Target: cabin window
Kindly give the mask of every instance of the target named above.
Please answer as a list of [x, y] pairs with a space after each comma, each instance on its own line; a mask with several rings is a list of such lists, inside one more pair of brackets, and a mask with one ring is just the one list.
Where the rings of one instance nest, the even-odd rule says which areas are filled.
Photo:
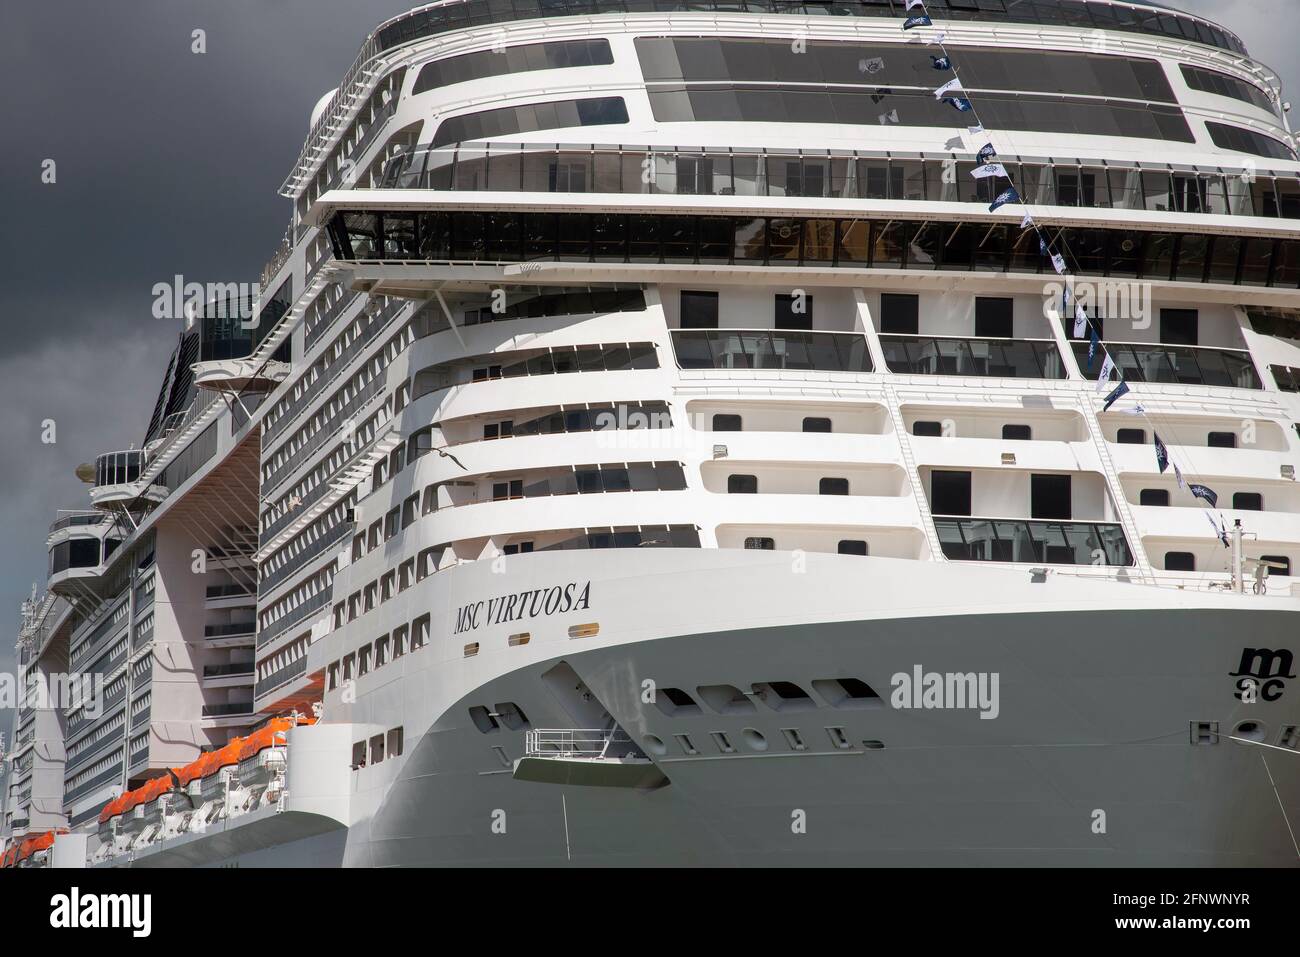
[[942, 434], [942, 424], [937, 421], [922, 420], [914, 422], [912, 428], [912, 432], [914, 436], [935, 437], [940, 437]]
[[728, 414], [718, 413], [713, 415], [712, 420], [712, 430], [716, 432], [737, 432], [742, 431], [742, 416], [735, 414]]
[[733, 494], [755, 494], [758, 490], [758, 485], [756, 475], [736, 474], [728, 476], [727, 492]]
[[1146, 443], [1145, 431], [1143, 429], [1127, 428], [1120, 428], [1117, 433], [1117, 444], [1132, 444], [1141, 445]]
[[832, 433], [832, 423], [830, 419], [825, 417], [805, 417], [802, 422], [802, 431], [806, 433]]
[[1263, 511], [1263, 506], [1262, 494], [1255, 492], [1239, 492], [1233, 494], [1233, 508], [1241, 510]]
[[1140, 499], [1139, 504], [1145, 506], [1168, 506], [1170, 503], [1170, 495], [1168, 490], [1164, 489], [1143, 489], [1140, 493]]
[[1189, 552], [1170, 551], [1165, 554], [1165, 569], [1173, 571], [1183, 571], [1190, 572], [1195, 571], [1195, 558], [1193, 554]]
[[819, 494], [824, 495], [849, 495], [849, 483], [847, 478], [835, 477], [822, 477], [819, 482]]
[[840, 540], [837, 549], [838, 554], [846, 555], [867, 556], [869, 551], [866, 540]]
[[1030, 425], [1020, 424], [1004, 424], [1002, 427], [1002, 440], [1026, 441], [1032, 439], [1032, 433]]
[[1207, 442], [1208, 446], [1214, 448], [1236, 448], [1236, 434], [1232, 432], [1213, 431], [1208, 433]]

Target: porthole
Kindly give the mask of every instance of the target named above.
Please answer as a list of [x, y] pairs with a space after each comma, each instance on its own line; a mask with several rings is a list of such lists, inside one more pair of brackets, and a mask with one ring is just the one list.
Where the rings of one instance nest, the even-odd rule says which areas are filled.
[[1239, 722], [1233, 730], [1233, 737], [1251, 742], [1263, 742], [1266, 736], [1266, 728], [1263, 723], [1252, 719]]
[[751, 750], [758, 752], [762, 752], [768, 750], [768, 743], [764, 735], [754, 728], [745, 728], [742, 732], [742, 739], [747, 747]]
[[658, 755], [664, 755], [667, 751], [667, 747], [664, 741], [656, 735], [650, 734], [643, 735], [643, 743], [645, 750], [651, 754]]

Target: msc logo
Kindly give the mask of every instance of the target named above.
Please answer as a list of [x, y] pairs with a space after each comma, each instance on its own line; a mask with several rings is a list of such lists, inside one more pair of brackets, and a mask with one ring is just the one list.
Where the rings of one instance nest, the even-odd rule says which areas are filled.
[[1243, 648], [1239, 669], [1228, 674], [1237, 679], [1235, 697], [1245, 703], [1253, 703], [1260, 699], [1271, 702], [1280, 699], [1285, 689], [1284, 680], [1295, 678], [1292, 652], [1284, 649], [1276, 651], [1262, 648]]

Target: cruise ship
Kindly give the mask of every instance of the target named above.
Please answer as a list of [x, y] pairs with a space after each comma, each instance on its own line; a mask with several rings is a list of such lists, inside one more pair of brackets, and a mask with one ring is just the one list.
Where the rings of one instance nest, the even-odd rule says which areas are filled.
[[1300, 581], [1300, 165], [1278, 76], [1225, 27], [1161, 4], [1131, 0], [441, 0], [378, 25], [336, 87], [320, 98], [280, 194], [293, 206], [285, 236], [258, 278], [177, 285], [177, 343], [135, 448], [84, 450], [89, 501], [51, 517], [48, 579], [24, 606], [16, 647], [25, 696], [7, 746], [4, 867], [345, 866], [1296, 866], [1300, 805]]

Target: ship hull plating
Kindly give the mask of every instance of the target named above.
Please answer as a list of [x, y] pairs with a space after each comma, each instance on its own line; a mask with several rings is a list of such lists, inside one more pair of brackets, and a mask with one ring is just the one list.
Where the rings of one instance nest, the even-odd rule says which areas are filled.
[[[1254, 703], [1237, 698], [1242, 664], [1267, 674], [1292, 674], [1285, 655], [1249, 658], [1254, 651], [1293, 652], [1295, 609], [1291, 599], [1182, 592], [1057, 575], [1043, 583], [1027, 570], [821, 556], [793, 575], [789, 555], [654, 551], [523, 556], [511, 570], [512, 589], [591, 581], [591, 607], [552, 619], [455, 626], [466, 601], [503, 591], [501, 579], [473, 566], [438, 574], [432, 647], [413, 652], [402, 678], [362, 691], [349, 718], [376, 728], [403, 720], [408, 738], [404, 758], [357, 770], [347, 842], [333, 851], [344, 866], [500, 865], [1285, 866], [1298, 862], [1286, 819], [1300, 820], [1300, 764], [1287, 731], [1300, 723], [1297, 682], [1283, 677]], [[594, 728], [615, 722], [652, 759], [669, 783], [653, 789], [553, 784], [518, 779], [513, 766], [524, 753], [526, 728], [512, 706], [535, 728]], [[969, 696], [954, 698], [952, 681], [926, 695], [930, 674], [966, 678]], [[570, 622], [599, 621], [597, 636], [569, 638]], [[530, 643], [510, 648], [506, 635], [532, 627]], [[294, 844], [278, 847], [274, 862], [293, 863]], [[472, 637], [482, 649], [467, 661], [460, 649]], [[650, 618], [671, 623], [672, 632], [655, 634]], [[852, 678], [879, 694], [867, 698]]]

